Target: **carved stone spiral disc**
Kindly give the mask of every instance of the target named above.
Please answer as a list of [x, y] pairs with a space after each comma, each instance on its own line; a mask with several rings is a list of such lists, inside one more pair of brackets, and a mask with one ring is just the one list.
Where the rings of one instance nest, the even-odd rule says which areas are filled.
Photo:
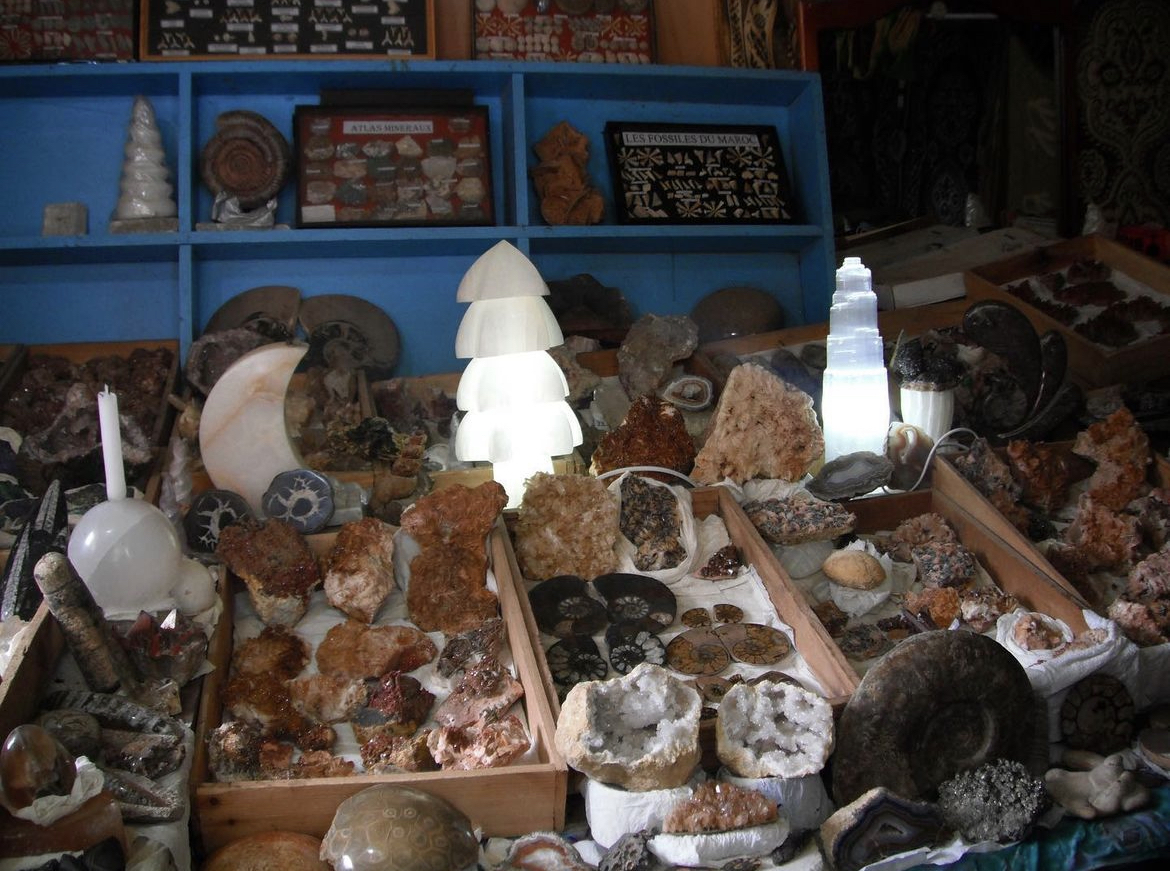
[[278, 193], [288, 176], [291, 164], [291, 152], [287, 141], [269, 121], [259, 114], [243, 110], [222, 113], [217, 119], [218, 130], [202, 149], [200, 168], [203, 181], [213, 194], [226, 193], [237, 198], [242, 209], [254, 209], [264, 204]]

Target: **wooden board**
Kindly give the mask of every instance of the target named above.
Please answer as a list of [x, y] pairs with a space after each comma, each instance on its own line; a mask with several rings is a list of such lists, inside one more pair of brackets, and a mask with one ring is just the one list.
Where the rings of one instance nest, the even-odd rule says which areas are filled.
[[0, 677], [0, 742], [16, 726], [29, 722], [34, 718], [45, 684], [56, 668], [57, 662], [64, 648], [64, 638], [56, 621], [52, 616], [46, 604], [42, 602], [18, 641], [6, 670]]
[[1051, 245], [973, 269], [965, 276], [968, 301], [991, 300], [1009, 303], [1020, 309], [1040, 333], [1055, 330], [1065, 337], [1068, 349], [1069, 370], [1075, 380], [1087, 387], [1097, 387], [1139, 379], [1150, 380], [1170, 374], [1170, 334], [1145, 339], [1120, 348], [1110, 348], [1091, 341], [1081, 334], [1003, 289], [1005, 285], [1027, 277], [1060, 270], [1076, 260], [1087, 259], [1099, 260], [1125, 276], [1147, 287], [1155, 293], [1170, 296], [1170, 267], [1111, 240], [1097, 236], [1086, 236]]
[[[205, 750], [198, 751], [192, 767], [193, 819], [205, 850], [213, 850], [232, 840], [258, 832], [277, 829], [296, 831], [321, 838], [327, 830], [340, 801], [373, 784], [388, 783], [416, 787], [449, 800], [487, 836], [515, 836], [535, 831], [558, 831], [564, 828], [568, 777], [567, 768], [554, 746], [555, 720], [542, 685], [540, 670], [531, 646], [516, 581], [509, 568], [508, 545], [501, 520], [489, 538], [489, 551], [497, 584], [501, 611], [517, 675], [525, 690], [524, 706], [537, 761], [493, 769], [376, 775], [297, 780], [224, 783], [210, 781]], [[230, 631], [218, 631], [209, 651], [217, 669], [205, 678], [196, 731], [196, 747], [203, 748], [208, 734], [222, 721], [221, 689], [227, 677], [232, 646]], [[316, 552], [327, 550], [332, 537], [315, 535], [309, 539]], [[220, 626], [231, 627], [230, 601]]]

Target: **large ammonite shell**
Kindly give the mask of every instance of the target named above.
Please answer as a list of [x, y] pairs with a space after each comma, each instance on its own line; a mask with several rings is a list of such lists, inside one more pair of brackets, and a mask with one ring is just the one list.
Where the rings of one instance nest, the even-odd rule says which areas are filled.
[[665, 584], [655, 578], [629, 573], [614, 572], [599, 576], [592, 581], [593, 585], [606, 600], [608, 617], [614, 622], [646, 619], [657, 625], [658, 629], [665, 629], [673, 623], [677, 612], [676, 597]]
[[263, 205], [276, 195], [288, 177], [291, 166], [291, 153], [287, 140], [267, 119], [257, 113], [245, 110], [236, 110], [220, 114], [217, 118], [217, 131], [204, 146], [201, 153], [200, 168], [204, 184], [215, 194], [225, 193], [238, 199], [241, 209], [253, 209]]
[[734, 660], [755, 665], [771, 665], [781, 660], [792, 651], [792, 646], [786, 635], [779, 630], [762, 624], [746, 623], [729, 623], [711, 630], [724, 644]]
[[693, 628], [674, 637], [667, 646], [667, 664], [672, 669], [692, 676], [709, 676], [718, 674], [729, 666], [732, 658], [721, 640], [710, 628]]
[[540, 582], [529, 591], [529, 599], [537, 625], [543, 633], [562, 638], [577, 635], [591, 635], [600, 631], [607, 623], [605, 607], [598, 599], [592, 597], [584, 580], [574, 575], [562, 575]]

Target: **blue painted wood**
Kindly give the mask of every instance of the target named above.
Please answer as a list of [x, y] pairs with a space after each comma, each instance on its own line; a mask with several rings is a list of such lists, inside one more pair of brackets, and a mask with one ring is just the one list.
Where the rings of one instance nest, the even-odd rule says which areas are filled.
[[[548, 281], [590, 271], [603, 283], [621, 288], [637, 313], [686, 313], [705, 293], [738, 283], [760, 286], [779, 299], [791, 325], [827, 318], [835, 262], [820, 79], [813, 73], [712, 68], [435, 61], [352, 61], [340, 60], [31, 65], [0, 67], [0, 181], [6, 196], [0, 212], [0, 343], [177, 338], [183, 353], [220, 304], [250, 287], [274, 283], [297, 286], [305, 296], [347, 292], [377, 303], [396, 321], [403, 336], [402, 375], [461, 369], [451, 347], [464, 307], [454, 302], [458, 280], [477, 256], [503, 238], [530, 255]], [[197, 223], [209, 220], [212, 198], [199, 179], [198, 157], [221, 112], [244, 108], [262, 113], [291, 139], [294, 107], [316, 103], [322, 90], [466, 89], [488, 109], [496, 226], [235, 232], [195, 231]], [[610, 176], [601, 134], [606, 122], [619, 120], [775, 125], [805, 223], [792, 226], [622, 226], [615, 224]], [[131, 103], [137, 94], [149, 96], [159, 122], [181, 214], [178, 233], [111, 236], [106, 229], [115, 203]], [[587, 170], [607, 200], [607, 221], [594, 227], [549, 227], [542, 220], [529, 172], [537, 162], [532, 145], [563, 119], [584, 132], [593, 146]], [[80, 200], [89, 210], [88, 236], [44, 238], [39, 235], [44, 204]], [[277, 221], [293, 223], [295, 185], [288, 184], [278, 199]]]

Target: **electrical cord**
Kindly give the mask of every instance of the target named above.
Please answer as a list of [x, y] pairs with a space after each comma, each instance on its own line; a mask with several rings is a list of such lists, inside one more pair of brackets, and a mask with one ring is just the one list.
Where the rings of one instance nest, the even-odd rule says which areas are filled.
[[650, 465], [651, 466], [634, 466], [618, 468], [596, 475], [596, 479], [603, 480], [629, 472], [653, 472], [662, 473], [674, 476], [680, 479], [686, 484], [691, 487], [698, 487], [697, 483], [686, 475], [670, 468]]
[[[961, 433], [969, 435], [974, 439], [979, 438], [979, 434], [973, 430], [965, 427], [957, 427], [944, 432], [935, 442], [929, 451], [921, 473], [915, 483], [910, 487], [909, 491], [917, 490], [925, 478], [930, 468], [935, 454], [945, 447], [955, 447], [960, 448], [964, 451], [969, 450], [970, 446], [955, 441], [948, 444], [947, 439], [953, 435]], [[888, 493], [892, 492], [888, 488], [884, 488]]]

